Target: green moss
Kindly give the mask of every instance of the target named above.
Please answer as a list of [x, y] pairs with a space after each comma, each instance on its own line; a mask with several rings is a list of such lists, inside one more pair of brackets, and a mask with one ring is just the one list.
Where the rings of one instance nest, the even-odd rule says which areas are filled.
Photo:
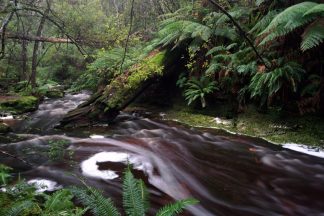
[[10, 112], [15, 114], [19, 114], [28, 112], [36, 110], [38, 106], [38, 98], [37, 98], [33, 96], [18, 96], [20, 97], [15, 97], [7, 99], [1, 100], [0, 101], [0, 111], [6, 112]]
[[59, 90], [49, 90], [51, 91], [47, 91], [45, 95], [46, 97], [51, 98], [60, 98], [64, 97], [64, 92]]
[[103, 98], [108, 98], [107, 105], [107, 110], [112, 108], [116, 108], [120, 107], [123, 103], [133, 96], [140, 87], [141, 89], [141, 85], [144, 85], [145, 81], [157, 76], [162, 76], [164, 67], [163, 65], [166, 53], [165, 51], [161, 51], [163, 52], [158, 52], [150, 55], [139, 63], [131, 67], [128, 72], [126, 72], [113, 80], [106, 90], [107, 94], [102, 95]]
[[295, 143], [304, 144], [312, 146], [324, 146], [324, 122], [319, 117], [311, 116], [297, 117], [281, 116], [280, 113], [274, 110], [269, 112], [268, 114], [264, 114], [258, 113], [255, 109], [250, 108], [244, 113], [239, 115], [237, 119], [229, 121], [224, 120], [227, 123], [217, 123], [215, 119], [215, 111], [211, 114], [198, 114], [194, 111], [185, 107], [181, 109], [172, 109], [166, 112], [168, 120], [176, 120], [185, 124], [196, 127], [201, 127], [221, 129], [234, 133], [263, 138], [271, 142], [279, 144], [288, 143]]

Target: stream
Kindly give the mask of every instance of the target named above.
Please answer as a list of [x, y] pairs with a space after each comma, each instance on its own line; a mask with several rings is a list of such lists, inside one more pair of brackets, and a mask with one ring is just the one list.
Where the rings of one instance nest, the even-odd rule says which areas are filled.
[[[257, 215], [274, 216], [281, 215], [324, 216], [324, 159], [271, 144], [259, 139], [222, 133], [211, 129], [200, 129], [187, 127], [175, 122], [121, 113], [113, 125], [99, 125], [89, 128], [59, 130], [54, 128], [66, 113], [88, 98], [89, 94], [85, 92], [74, 95], [67, 95], [61, 99], [47, 99], [40, 105], [39, 110], [31, 114], [24, 120], [10, 120], [15, 133], [10, 134], [8, 139], [0, 140], [0, 148], [23, 158], [34, 166], [30, 167], [15, 159], [1, 155], [0, 163], [4, 163], [20, 171], [20, 175], [30, 182], [42, 183], [48, 186], [48, 191], [71, 185], [82, 185], [79, 178], [84, 178], [88, 184], [97, 188], [107, 196], [112, 197], [116, 204], [121, 203], [122, 185], [122, 175], [128, 163], [132, 164], [135, 176], [144, 180], [149, 188], [152, 209], [148, 215], [153, 215], [158, 208], [177, 199], [193, 197], [199, 200], [200, 204], [189, 208], [186, 215], [207, 216], [212, 215], [241, 216]], [[57, 161], [49, 159], [48, 154], [53, 140], [65, 140], [68, 145], [63, 159]]]

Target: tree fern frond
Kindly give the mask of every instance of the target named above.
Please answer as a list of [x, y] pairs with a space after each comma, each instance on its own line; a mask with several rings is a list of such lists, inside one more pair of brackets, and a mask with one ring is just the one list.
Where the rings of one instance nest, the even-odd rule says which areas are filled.
[[255, 33], [253, 32], [259, 33], [264, 30], [264, 27], [269, 25], [275, 16], [278, 15], [279, 11], [280, 10], [271, 10], [273, 11], [269, 11], [267, 15], [263, 16], [254, 26], [249, 32], [250, 33]]
[[[237, 7], [228, 12], [235, 20], [237, 20], [245, 16], [248, 16], [251, 11], [251, 8], [239, 7]], [[220, 18], [216, 21], [216, 25], [221, 25], [229, 21], [230, 21], [229, 17], [224, 14], [222, 14]]]
[[177, 201], [176, 203], [168, 205], [159, 210], [157, 214], [155, 215], [160, 216], [174, 216], [182, 212], [187, 206], [197, 204], [198, 202], [197, 200], [193, 199], [184, 199], [186, 200]]
[[70, 190], [75, 196], [84, 206], [88, 207], [95, 216], [102, 216], [106, 215], [113, 216], [120, 216], [120, 214], [117, 210], [112, 201], [110, 198], [106, 198], [97, 190], [93, 188], [89, 187], [87, 188], [89, 189], [85, 189], [74, 187], [73, 186]]
[[322, 43], [324, 39], [324, 18], [322, 18], [315, 21], [306, 28], [302, 36], [303, 40], [301, 44], [301, 50], [304, 51], [315, 47]]
[[216, 36], [226, 38], [232, 40], [230, 41], [235, 41], [239, 36], [237, 32], [234, 28], [231, 28], [227, 26], [223, 27], [218, 27], [213, 30], [213, 35]]
[[324, 4], [319, 4], [315, 6], [306, 12], [305, 12], [303, 16], [305, 17], [308, 16], [320, 15], [323, 16], [324, 14]]
[[206, 55], [206, 56], [211, 55], [217, 52], [225, 51], [226, 49], [226, 47], [222, 45], [220, 46], [218, 46], [214, 47], [207, 52]]
[[302, 2], [302, 3], [294, 5], [286, 9], [282, 12], [277, 15], [266, 28], [263, 32], [259, 33], [262, 34], [264, 34], [271, 31], [279, 26], [285, 26], [288, 22], [293, 21], [301, 17], [309, 10], [314, 7], [318, 5], [317, 3], [313, 2]]

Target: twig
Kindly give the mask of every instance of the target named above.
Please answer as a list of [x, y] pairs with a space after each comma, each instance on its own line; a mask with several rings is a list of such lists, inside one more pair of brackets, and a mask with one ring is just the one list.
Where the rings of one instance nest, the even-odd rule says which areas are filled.
[[18, 160], [28, 165], [29, 166], [34, 166], [32, 164], [25, 160], [9, 153], [5, 151], [1, 150], [0, 151], [1, 155], [2, 154]]
[[130, 19], [130, 26], [126, 41], [123, 57], [123, 58], [121, 62], [120, 69], [120, 73], [122, 73], [122, 71], [127, 52], [129, 40], [131, 33], [133, 24], [134, 8], [134, 1], [136, 0], [132, 0], [131, 10]]
[[260, 60], [265, 66], [268, 70], [270, 67], [271, 66], [268, 66], [266, 62], [261, 55], [257, 50], [250, 38], [247, 35], [247, 34], [234, 19], [223, 7], [213, 0], [208, 0], [209, 2], [217, 8], [224, 14], [229, 18], [234, 25], [239, 31], [240, 33], [245, 39], [251, 47], [257, 56]]

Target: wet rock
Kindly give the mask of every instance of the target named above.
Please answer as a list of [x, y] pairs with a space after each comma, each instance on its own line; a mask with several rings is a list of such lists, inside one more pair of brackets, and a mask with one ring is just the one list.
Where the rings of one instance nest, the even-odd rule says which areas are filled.
[[0, 112], [7, 112], [16, 114], [20, 114], [37, 110], [39, 101], [37, 100], [39, 99], [33, 96], [11, 96], [13, 97], [9, 97], [0, 99]]
[[5, 134], [10, 132], [11, 130], [11, 128], [6, 124], [2, 122], [0, 122], [0, 134]]

